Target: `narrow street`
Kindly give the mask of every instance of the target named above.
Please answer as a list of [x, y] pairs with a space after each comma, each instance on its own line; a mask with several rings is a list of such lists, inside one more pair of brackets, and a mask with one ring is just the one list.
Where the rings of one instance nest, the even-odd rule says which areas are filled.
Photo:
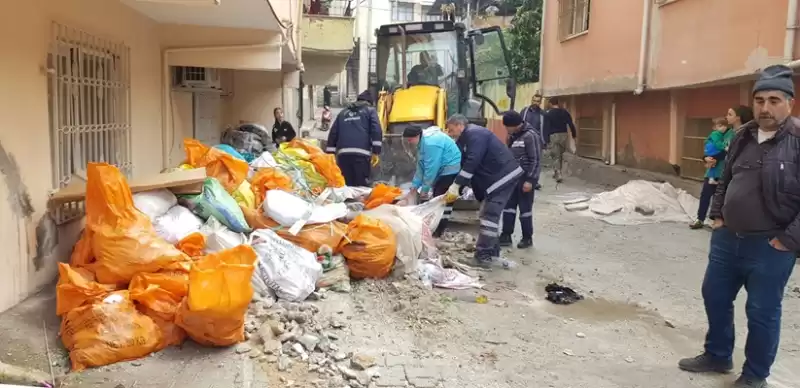
[[[676, 360], [701, 350], [705, 325], [699, 288], [704, 271], [709, 231], [692, 231], [682, 224], [659, 224], [620, 228], [564, 211], [556, 196], [570, 192], [600, 190], [569, 180], [556, 189], [549, 179], [536, 202], [536, 249], [527, 253], [512, 250], [510, 256], [522, 263], [515, 270], [486, 273], [484, 290], [449, 291], [420, 289], [414, 282], [403, 279], [357, 282], [350, 294], [328, 292], [325, 299], [312, 303], [320, 309], [319, 316], [342, 323], [335, 336], [338, 349], [375, 360], [379, 376], [368, 387], [510, 388], [515, 387], [604, 388], [656, 387], [721, 387], [736, 377], [694, 376], [677, 370]], [[309, 369], [309, 364], [297, 361], [280, 371], [276, 358], [248, 356], [238, 347], [217, 350], [198, 347], [189, 341], [182, 349], [171, 348], [141, 360], [107, 366], [69, 375], [63, 387], [95, 387], [128, 388], [189, 386], [200, 387], [348, 387], [339, 375], [322, 377]], [[0, 360], [49, 370], [42, 338], [41, 310], [52, 314], [52, 295], [39, 295], [0, 316], [0, 340], [8, 344]], [[771, 380], [772, 387], [789, 388], [800, 379], [800, 285], [796, 276], [790, 282], [784, 304], [782, 344]], [[587, 299], [568, 306], [556, 306], [545, 300], [544, 286], [552, 280], [574, 288]], [[57, 374], [66, 370], [68, 360], [56, 335], [58, 318], [46, 315], [51, 353]], [[736, 364], [740, 367], [745, 326], [742, 296], [737, 307], [739, 339]], [[487, 296], [488, 303], [476, 303], [477, 295]]]

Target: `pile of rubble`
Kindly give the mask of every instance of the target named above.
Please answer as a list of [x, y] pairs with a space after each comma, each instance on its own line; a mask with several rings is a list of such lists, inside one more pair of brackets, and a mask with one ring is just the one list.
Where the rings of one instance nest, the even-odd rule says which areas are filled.
[[[245, 330], [248, 341], [237, 345], [235, 349], [236, 353], [242, 354], [269, 364], [276, 364], [277, 370], [281, 372], [289, 371], [294, 363], [306, 363], [309, 372], [316, 372], [320, 378], [313, 381], [314, 386], [322, 388], [341, 388], [345, 386], [352, 388], [374, 387], [373, 380], [379, 377], [375, 359], [369, 356], [349, 353], [339, 348], [337, 342], [339, 338], [338, 332], [346, 328], [346, 323], [335, 318], [324, 320], [319, 317], [319, 308], [311, 302], [296, 302], [277, 301], [270, 296], [264, 297], [256, 294], [250, 306], [245, 323]], [[314, 292], [309, 300], [326, 298], [325, 291]], [[281, 378], [287, 386], [293, 386], [296, 382]]]

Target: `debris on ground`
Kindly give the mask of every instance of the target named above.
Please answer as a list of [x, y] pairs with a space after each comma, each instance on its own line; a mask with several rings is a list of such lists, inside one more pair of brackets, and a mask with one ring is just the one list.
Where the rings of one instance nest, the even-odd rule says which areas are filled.
[[560, 285], [556, 283], [550, 283], [544, 288], [547, 294], [546, 299], [554, 304], [565, 305], [573, 304], [578, 301], [583, 300], [583, 296], [579, 294], [571, 288]]

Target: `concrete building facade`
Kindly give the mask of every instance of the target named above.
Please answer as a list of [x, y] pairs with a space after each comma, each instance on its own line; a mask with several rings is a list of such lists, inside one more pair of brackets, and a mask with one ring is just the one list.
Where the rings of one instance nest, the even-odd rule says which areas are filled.
[[[0, 82], [4, 87], [0, 94], [0, 174], [4, 182], [0, 188], [0, 244], [5, 248], [0, 263], [5, 270], [0, 275], [0, 312], [7, 309], [55, 279], [58, 261], [66, 261], [82, 227], [83, 203], [74, 203], [54, 209], [47, 206], [48, 194], [83, 176], [86, 163], [94, 161], [115, 164], [130, 177], [158, 174], [164, 168], [176, 166], [183, 161], [182, 139], [193, 136], [209, 143], [217, 143], [223, 129], [246, 121], [272, 125], [274, 108], [283, 107], [290, 122], [300, 124], [300, 70], [337, 73], [342, 69], [304, 66], [302, 45], [304, 20], [302, 0], [239, 0], [235, 1], [195, 0], [30, 0], [7, 2], [0, 16], [0, 46], [7, 54], [0, 63]], [[352, 34], [340, 38], [352, 43]]]
[[759, 1], [755, 0], [546, 0], [543, 15], [541, 86], [545, 96], [560, 96], [572, 113], [580, 130], [577, 141], [578, 155], [617, 164], [696, 179], [702, 177], [702, 142], [711, 129], [710, 119], [725, 115], [730, 107], [750, 104], [752, 83], [758, 70], [772, 64], [783, 63], [795, 66], [800, 50], [797, 40], [798, 5], [796, 0]]

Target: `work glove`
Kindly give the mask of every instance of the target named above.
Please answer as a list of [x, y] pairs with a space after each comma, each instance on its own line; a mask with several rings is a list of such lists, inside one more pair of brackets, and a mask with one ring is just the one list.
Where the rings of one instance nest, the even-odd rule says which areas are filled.
[[452, 203], [454, 202], [459, 198], [460, 186], [454, 183], [449, 188], [446, 194], [445, 195], [445, 201], [448, 203]]
[[374, 154], [373, 154], [371, 158], [371, 165], [372, 167], [376, 167], [378, 166], [380, 162], [380, 158], [378, 155]]
[[419, 195], [420, 201], [427, 201], [431, 199], [431, 192], [428, 190], [422, 190]]

